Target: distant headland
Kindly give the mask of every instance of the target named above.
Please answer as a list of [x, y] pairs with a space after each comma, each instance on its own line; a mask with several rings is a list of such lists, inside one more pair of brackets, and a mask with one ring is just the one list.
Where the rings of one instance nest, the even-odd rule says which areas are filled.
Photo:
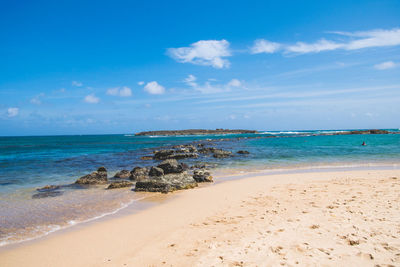
[[137, 136], [168, 136], [189, 135], [206, 135], [225, 134], [253, 134], [259, 132], [255, 130], [251, 130], [235, 129], [236, 130], [228, 129], [217, 129], [213, 130], [201, 129], [187, 129], [185, 130], [171, 130], [151, 131], [147, 131], [141, 132], [134, 134]]

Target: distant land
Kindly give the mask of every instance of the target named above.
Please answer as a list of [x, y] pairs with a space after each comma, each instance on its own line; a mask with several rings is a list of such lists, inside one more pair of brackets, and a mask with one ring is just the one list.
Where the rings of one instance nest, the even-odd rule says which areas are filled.
[[141, 132], [134, 134], [137, 136], [151, 136], [155, 135], [162, 136], [168, 136], [189, 135], [202, 135], [221, 134], [253, 134], [259, 132], [255, 130], [246, 130], [238, 129], [234, 130], [228, 129], [217, 129], [213, 130], [199, 129], [188, 129], [186, 130], [171, 130], [151, 131], [147, 131]]

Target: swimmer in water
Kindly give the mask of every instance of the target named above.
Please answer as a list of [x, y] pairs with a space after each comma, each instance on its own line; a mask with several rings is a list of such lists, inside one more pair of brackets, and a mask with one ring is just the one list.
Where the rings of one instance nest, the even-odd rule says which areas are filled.
[[366, 146], [366, 143], [364, 142], [363, 141], [362, 146]]

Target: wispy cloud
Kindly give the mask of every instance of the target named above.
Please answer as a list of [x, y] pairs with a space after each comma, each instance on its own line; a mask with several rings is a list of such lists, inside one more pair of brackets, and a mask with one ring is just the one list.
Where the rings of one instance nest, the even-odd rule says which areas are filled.
[[250, 52], [253, 54], [266, 53], [273, 53], [277, 51], [281, 48], [281, 44], [262, 39], [259, 39], [255, 41], [253, 46], [250, 48]]
[[188, 47], [173, 48], [169, 48], [167, 51], [168, 55], [177, 61], [183, 63], [190, 63], [198, 65], [212, 66], [212, 67], [220, 69], [221, 68], [228, 68], [230, 64], [228, 60], [223, 58], [231, 56], [231, 53], [229, 47], [230, 43], [226, 40], [203, 40], [193, 43]]
[[91, 95], [87, 95], [84, 99], [85, 102], [88, 103], [94, 104], [99, 103], [100, 99], [93, 94], [89, 94]]
[[261, 39], [255, 41], [253, 47], [250, 49], [250, 53], [254, 54], [263, 53], [273, 53], [279, 50], [279, 47], [285, 53], [295, 53], [299, 54], [316, 53], [341, 49], [344, 50], [355, 50], [376, 47], [395, 46], [400, 45], [400, 28], [393, 28], [395, 29], [386, 30], [380, 29], [367, 31], [351, 32], [342, 32], [338, 31], [329, 33], [342, 36], [347, 37], [347, 41], [341, 41], [327, 40], [323, 38], [315, 42], [310, 43], [304, 42], [298, 42], [294, 44], [285, 44], [275, 43], [267, 40]]
[[44, 95], [44, 93], [40, 93], [40, 94], [30, 99], [30, 103], [37, 105], [39, 105], [43, 102], [41, 102], [41, 97], [45, 96]]
[[228, 82], [224, 84], [218, 84], [211, 81], [207, 81], [203, 84], [199, 84], [194, 82], [197, 78], [192, 75], [185, 79], [186, 83], [190, 86], [195, 90], [200, 92], [204, 94], [213, 94], [225, 92], [228, 92], [232, 90], [232, 88], [237, 88], [242, 87], [242, 82], [237, 79], [233, 79]]
[[189, 74], [187, 78], [184, 79], [184, 82], [188, 85], [192, 87], [196, 87], [197, 85], [197, 83], [195, 82], [197, 79], [194, 75], [190, 74]]
[[392, 61], [386, 61], [388, 62], [383, 62], [379, 64], [374, 65], [374, 68], [378, 70], [383, 70], [390, 69], [396, 67], [397, 64]]
[[154, 95], [160, 94], [164, 94], [165, 92], [165, 87], [157, 83], [157, 81], [153, 81], [148, 83], [144, 86], [144, 90], [150, 94], [156, 94]]
[[11, 107], [7, 109], [7, 116], [11, 118], [12, 117], [16, 117], [19, 113], [19, 108], [13, 107]]
[[83, 83], [78, 81], [72, 81], [71, 85], [72, 83], [72, 86], [79, 87], [83, 86]]
[[125, 86], [121, 88], [120, 87], [112, 88], [108, 89], [106, 93], [109, 95], [115, 96], [128, 97], [132, 95], [132, 92], [130, 88]]

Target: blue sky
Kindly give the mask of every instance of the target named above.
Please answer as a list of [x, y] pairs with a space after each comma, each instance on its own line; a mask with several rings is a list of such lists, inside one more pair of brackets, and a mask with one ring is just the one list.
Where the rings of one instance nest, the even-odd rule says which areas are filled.
[[376, 128], [400, 128], [400, 1], [359, 1], [145, 1], [7, 1], [0, 10], [0, 135], [92, 134], [129, 133], [144, 130], [197, 128], [244, 128], [269, 130]]

